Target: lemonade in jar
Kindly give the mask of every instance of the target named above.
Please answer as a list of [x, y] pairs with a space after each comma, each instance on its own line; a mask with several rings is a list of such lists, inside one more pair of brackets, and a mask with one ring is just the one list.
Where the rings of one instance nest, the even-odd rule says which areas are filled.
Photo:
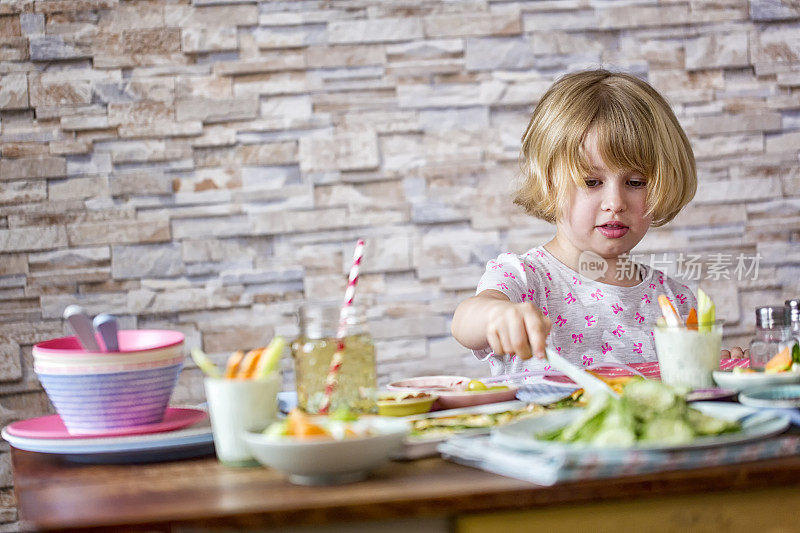
[[[332, 359], [339, 343], [336, 337], [340, 318], [340, 307], [335, 304], [309, 304], [301, 306], [299, 314], [300, 335], [292, 344], [291, 348], [295, 371], [296, 387], [299, 407], [310, 414], [319, 412], [325, 394], [326, 382]], [[347, 326], [341, 367], [336, 378], [336, 385], [331, 396], [330, 413], [343, 408], [358, 413], [377, 413], [376, 395], [377, 391], [376, 376], [375, 350], [362, 306], [353, 305], [345, 309]]]

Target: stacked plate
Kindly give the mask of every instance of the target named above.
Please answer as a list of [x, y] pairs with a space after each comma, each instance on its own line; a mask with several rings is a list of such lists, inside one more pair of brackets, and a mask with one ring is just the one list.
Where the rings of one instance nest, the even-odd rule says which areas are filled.
[[169, 407], [161, 422], [89, 435], [76, 435], [69, 433], [58, 415], [50, 415], [13, 423], [2, 430], [2, 437], [12, 446], [21, 450], [58, 455], [67, 460], [84, 463], [138, 463], [179, 459], [214, 454], [213, 436], [207, 414], [203, 409]]

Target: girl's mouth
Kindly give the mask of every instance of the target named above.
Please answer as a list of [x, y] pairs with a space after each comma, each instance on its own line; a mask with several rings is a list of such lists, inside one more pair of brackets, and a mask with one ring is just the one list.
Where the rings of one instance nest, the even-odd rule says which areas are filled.
[[603, 235], [608, 238], [620, 238], [628, 232], [629, 228], [623, 224], [616, 222], [612, 222], [602, 225], [596, 226], [596, 229]]

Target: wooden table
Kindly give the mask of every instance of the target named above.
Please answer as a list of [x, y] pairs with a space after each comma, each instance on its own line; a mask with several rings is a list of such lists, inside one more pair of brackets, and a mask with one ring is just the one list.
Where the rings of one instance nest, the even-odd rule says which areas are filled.
[[313, 526], [350, 523], [349, 532], [380, 521], [418, 521], [424, 525], [392, 530], [482, 532], [524, 530], [534, 525], [548, 531], [694, 531], [799, 531], [800, 521], [795, 512], [800, 506], [800, 456], [737, 465], [541, 487], [433, 458], [387, 464], [366, 481], [328, 488], [289, 485], [279, 473], [263, 468], [238, 469], [221, 466], [213, 457], [143, 465], [77, 465], [52, 456], [12, 449], [15, 487], [21, 519], [26, 530], [98, 529], [104, 530], [195, 531], [197, 527], [230, 527], [229, 532], [258, 527]]

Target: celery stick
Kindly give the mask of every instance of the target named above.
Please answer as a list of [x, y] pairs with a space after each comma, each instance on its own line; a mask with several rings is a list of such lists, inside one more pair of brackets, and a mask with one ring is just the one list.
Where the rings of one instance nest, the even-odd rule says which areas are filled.
[[264, 378], [273, 372], [276, 371], [278, 363], [282, 355], [286, 343], [284, 338], [280, 336], [276, 336], [272, 340], [262, 355], [254, 375], [255, 379]]
[[206, 354], [199, 348], [193, 348], [191, 351], [191, 356], [194, 361], [201, 370], [203, 372], [208, 376], [214, 378], [222, 378], [222, 373]]
[[711, 299], [702, 289], [698, 289], [698, 307], [697, 311], [698, 315], [698, 330], [701, 332], [710, 332], [715, 320], [715, 305]]

